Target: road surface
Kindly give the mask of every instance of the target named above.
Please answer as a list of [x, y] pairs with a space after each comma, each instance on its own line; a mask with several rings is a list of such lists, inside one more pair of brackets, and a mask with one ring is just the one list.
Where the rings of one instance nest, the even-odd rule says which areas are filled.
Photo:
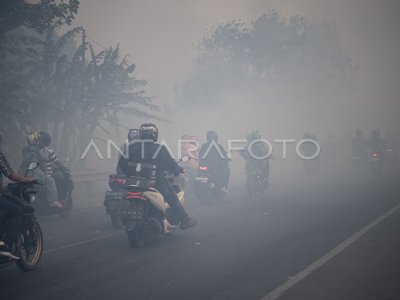
[[304, 184], [272, 186], [267, 201], [251, 202], [246, 200], [245, 191], [237, 187], [231, 188], [224, 203], [201, 207], [192, 199], [188, 199], [188, 210], [198, 221], [198, 227], [185, 231], [179, 231], [175, 236], [157, 238], [143, 249], [131, 249], [123, 230], [113, 230], [102, 206], [102, 198], [95, 206], [76, 208], [69, 218], [46, 217], [38, 219], [43, 228], [45, 239], [45, 251], [38, 269], [32, 272], [22, 273], [14, 265], [0, 270], [0, 299], [58, 299], [297, 299], [377, 299], [388, 300], [400, 299], [400, 208], [400, 179], [369, 179], [365, 181], [327, 183], [310, 181]]

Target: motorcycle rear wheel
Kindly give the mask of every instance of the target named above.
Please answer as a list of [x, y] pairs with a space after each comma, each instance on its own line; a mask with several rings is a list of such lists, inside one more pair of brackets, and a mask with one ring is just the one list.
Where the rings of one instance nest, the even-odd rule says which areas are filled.
[[64, 202], [64, 208], [62, 208], [62, 210], [60, 214], [60, 216], [64, 218], [68, 217], [71, 213], [73, 206], [73, 202], [71, 194], [70, 193], [66, 196], [67, 200], [65, 201]]
[[25, 238], [27, 238], [27, 234], [20, 233], [16, 245], [17, 249], [20, 259], [16, 263], [19, 269], [23, 271], [30, 271], [35, 270], [40, 260], [43, 250], [43, 236], [41, 228], [37, 221], [33, 219], [32, 224], [32, 229], [28, 231], [30, 231], [33, 235], [34, 247], [30, 252], [25, 248], [26, 244]]
[[127, 232], [128, 238], [129, 243], [131, 247], [136, 248], [141, 248], [145, 246], [147, 241], [147, 240], [146, 236], [143, 235], [143, 231], [141, 227], [143, 227], [138, 225], [139, 226], [136, 226], [134, 230], [130, 231]]
[[119, 216], [119, 210], [116, 209], [110, 213], [110, 217], [112, 226], [116, 229], [120, 229], [123, 228], [123, 223], [120, 217]]

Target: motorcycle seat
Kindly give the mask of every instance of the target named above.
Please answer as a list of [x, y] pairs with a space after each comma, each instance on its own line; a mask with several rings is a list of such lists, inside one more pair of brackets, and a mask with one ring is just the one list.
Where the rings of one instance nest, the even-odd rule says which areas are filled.
[[153, 188], [148, 188], [142, 187], [135, 185], [126, 185], [125, 188], [129, 191], [141, 191], [143, 192], [148, 191], [160, 193], [159, 192], [157, 189]]

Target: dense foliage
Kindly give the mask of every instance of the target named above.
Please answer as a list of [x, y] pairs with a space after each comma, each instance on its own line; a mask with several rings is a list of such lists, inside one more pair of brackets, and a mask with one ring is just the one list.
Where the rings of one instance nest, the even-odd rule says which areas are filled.
[[[31, 4], [26, 1], [11, 1], [0, 1], [1, 12], [0, 17], [0, 128], [4, 136], [6, 151], [15, 154], [14, 161], [18, 161], [20, 150], [24, 143], [24, 138], [30, 130], [47, 130], [53, 137], [53, 145], [62, 157], [71, 157], [75, 162], [90, 140], [95, 137], [96, 130], [102, 130], [109, 133], [109, 128], [114, 127], [116, 131], [122, 126], [119, 122], [118, 114], [124, 113], [145, 117], [155, 117], [150, 113], [158, 108], [151, 103], [151, 98], [147, 97], [142, 89], [147, 81], [136, 79], [133, 75], [135, 65], [128, 62], [126, 58], [120, 56], [119, 47], [110, 47], [97, 53], [87, 41], [81, 38], [84, 34], [83, 28], [74, 28], [61, 35], [58, 34], [60, 26], [70, 24], [78, 10], [79, 1], [71, 0], [66, 3], [62, 1], [44, 0]], [[78, 38], [78, 46], [74, 38]]]
[[353, 75], [354, 67], [349, 56], [342, 50], [335, 28], [331, 25], [324, 22], [318, 23], [301, 16], [294, 16], [289, 19], [282, 18], [277, 12], [270, 12], [260, 16], [248, 26], [243, 22], [236, 20], [221, 24], [211, 29], [209, 33], [201, 39], [197, 46], [198, 54], [194, 75], [184, 84], [178, 95], [180, 101], [186, 105], [201, 104], [213, 105], [221, 101], [221, 94], [226, 90], [236, 91], [245, 89], [257, 91], [261, 94], [266, 90], [281, 88], [285, 94], [291, 94], [292, 98], [302, 99], [310, 99], [323, 98], [324, 93], [328, 95], [333, 87], [336, 94], [349, 88], [349, 84]]

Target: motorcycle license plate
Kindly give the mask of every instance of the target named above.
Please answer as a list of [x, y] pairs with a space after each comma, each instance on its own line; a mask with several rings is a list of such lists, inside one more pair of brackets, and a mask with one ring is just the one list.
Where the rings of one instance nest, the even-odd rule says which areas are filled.
[[106, 191], [105, 198], [111, 200], [115, 200], [124, 199], [124, 194], [126, 193], [122, 192]]
[[380, 158], [378, 157], [373, 157], [375, 158], [371, 158], [371, 162], [376, 162], [380, 161]]
[[195, 177], [195, 180], [198, 181], [204, 182], [208, 182], [208, 178], [206, 177]]
[[144, 211], [140, 210], [124, 208], [121, 212], [121, 218], [126, 219], [128, 219], [139, 220], [143, 218]]

